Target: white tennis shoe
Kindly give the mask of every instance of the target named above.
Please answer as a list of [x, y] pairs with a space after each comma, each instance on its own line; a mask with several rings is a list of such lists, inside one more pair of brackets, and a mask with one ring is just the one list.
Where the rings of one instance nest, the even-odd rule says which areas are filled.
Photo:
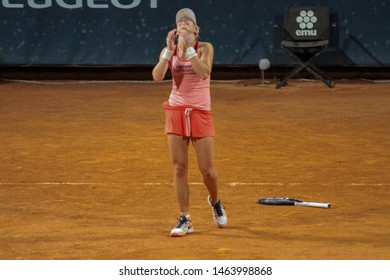
[[222, 204], [220, 199], [216, 204], [213, 205], [211, 202], [211, 198], [209, 195], [207, 201], [210, 206], [213, 214], [213, 218], [218, 227], [222, 228], [226, 226], [228, 221], [227, 215], [223, 205]]
[[186, 217], [187, 216], [179, 216], [181, 217], [177, 220], [179, 221], [176, 227], [171, 230], [170, 236], [173, 237], [180, 237], [184, 236], [189, 233], [191, 233], [195, 230], [193, 230], [192, 221], [191, 219]]

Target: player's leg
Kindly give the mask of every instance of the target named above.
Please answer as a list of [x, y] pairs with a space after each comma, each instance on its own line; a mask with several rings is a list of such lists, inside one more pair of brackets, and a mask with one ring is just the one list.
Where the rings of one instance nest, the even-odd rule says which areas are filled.
[[198, 164], [199, 169], [203, 177], [203, 180], [207, 188], [211, 198], [212, 203], [217, 203], [219, 198], [218, 195], [218, 175], [214, 165], [214, 137], [205, 137], [203, 138], [193, 138], [192, 141], [196, 153]]
[[188, 152], [189, 138], [177, 135], [172, 134], [168, 134], [168, 144], [171, 155], [172, 160], [174, 169], [174, 187], [176, 194], [179, 206], [180, 212], [180, 216], [179, 221], [176, 227], [171, 230], [170, 236], [175, 237], [179, 237], [184, 236], [188, 233], [194, 232], [193, 231], [192, 221], [189, 212], [189, 198], [188, 173]]
[[189, 199], [188, 172], [188, 150], [189, 138], [178, 135], [172, 134], [167, 134], [169, 149], [173, 165], [174, 173], [174, 186], [178, 201], [180, 211], [185, 212], [189, 211]]
[[198, 161], [198, 165], [203, 177], [203, 180], [207, 188], [209, 193], [208, 202], [212, 210], [214, 220], [219, 227], [225, 227], [227, 224], [227, 217], [226, 212], [219, 198], [218, 191], [218, 175], [214, 165], [214, 137], [206, 137], [204, 138], [193, 138], [192, 140], [196, 153]]

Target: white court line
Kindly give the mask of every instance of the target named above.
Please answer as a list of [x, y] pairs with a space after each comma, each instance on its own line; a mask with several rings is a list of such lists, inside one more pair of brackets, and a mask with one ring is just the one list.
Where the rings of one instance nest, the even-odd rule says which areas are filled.
[[227, 183], [227, 185], [232, 186], [271, 186], [277, 186], [294, 185], [302, 185], [302, 183], [282, 183], [262, 182], [256, 182], [252, 183], [248, 182], [229, 182], [231, 183]]
[[[25, 186], [44, 185], [67, 185], [74, 186], [81, 185], [79, 186], [88, 185], [135, 185], [154, 186], [171, 185], [173, 182], [152, 182], [140, 183], [136, 182], [120, 183], [113, 183], [75, 182], [0, 182], [0, 186], [25, 185]], [[298, 186], [303, 185], [303, 183], [293, 182], [289, 183], [277, 182], [229, 182], [225, 184], [232, 187], [239, 186]], [[390, 186], [390, 183], [323, 183], [322, 186]], [[204, 183], [200, 182], [190, 182], [189, 185], [204, 185]]]
[[93, 183], [75, 182], [26, 182], [1, 182], [0, 185], [102, 185], [113, 184], [111, 183]]
[[[138, 185], [153, 186], [168, 185], [173, 183], [165, 182], [160, 182], [140, 183], [135, 182], [121, 183], [108, 183], [78, 182], [0, 182], [0, 186], [13, 185], [32, 185], [30, 186], [37, 185], [124, 185], [122, 184], [129, 185]], [[190, 182], [189, 185], [204, 185], [203, 183], [199, 182]]]
[[[295, 182], [290, 183], [274, 182], [231, 182], [226, 184], [233, 187], [236, 186], [294, 186], [305, 185], [302, 183]], [[390, 186], [390, 183], [323, 183], [319, 185], [326, 186]], [[308, 184], [310, 183], [306, 183], [304, 184]]]

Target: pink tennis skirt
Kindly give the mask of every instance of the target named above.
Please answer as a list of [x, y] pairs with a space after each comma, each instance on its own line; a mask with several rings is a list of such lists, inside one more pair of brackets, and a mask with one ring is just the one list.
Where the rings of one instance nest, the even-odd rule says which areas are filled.
[[190, 106], [171, 106], [167, 101], [163, 103], [163, 107], [165, 114], [166, 121], [165, 126], [165, 134], [174, 134], [189, 137], [201, 138], [206, 137], [215, 137], [215, 131], [213, 119], [211, 111], [202, 110], [194, 108]]

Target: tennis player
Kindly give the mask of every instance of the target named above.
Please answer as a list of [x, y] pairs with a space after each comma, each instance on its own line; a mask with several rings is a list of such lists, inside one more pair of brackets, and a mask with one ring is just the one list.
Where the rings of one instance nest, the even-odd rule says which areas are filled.
[[194, 230], [190, 212], [189, 200], [190, 194], [188, 182], [188, 150], [190, 141], [196, 153], [198, 165], [209, 194], [207, 201], [212, 210], [214, 221], [221, 229], [227, 225], [227, 215], [219, 197], [217, 172], [214, 165], [214, 139], [215, 133], [213, 119], [211, 111], [210, 82], [214, 52], [212, 44], [197, 41], [199, 30], [194, 12], [190, 9], [185, 8], [178, 11], [176, 17], [176, 28], [168, 32], [166, 39], [166, 46], [161, 52], [159, 61], [154, 68], [152, 73], [154, 81], [158, 82], [163, 80], [169, 68], [172, 75], [172, 90], [168, 100], [163, 105], [166, 120], [165, 131], [167, 135], [169, 148], [174, 168], [174, 186], [179, 206], [180, 214], [177, 226], [172, 229], [170, 236], [175, 237], [184, 236]]

